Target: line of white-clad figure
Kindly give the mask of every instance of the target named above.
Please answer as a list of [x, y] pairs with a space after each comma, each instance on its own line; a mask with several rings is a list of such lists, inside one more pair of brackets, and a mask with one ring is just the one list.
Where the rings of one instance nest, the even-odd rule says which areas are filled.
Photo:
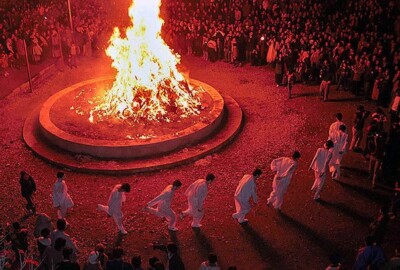
[[[342, 158], [346, 151], [348, 142], [348, 136], [346, 132], [346, 127], [341, 120], [341, 114], [334, 123], [330, 126], [328, 139], [322, 148], [318, 148], [314, 157], [309, 167], [309, 170], [314, 170], [315, 180], [311, 189], [314, 193], [314, 200], [318, 201], [326, 179], [326, 175], [331, 171], [333, 180], [337, 180], [340, 176], [340, 166]], [[272, 185], [272, 191], [267, 201], [267, 206], [271, 205], [280, 212], [284, 195], [290, 183], [293, 174], [297, 167], [297, 164], [301, 154], [296, 150], [291, 157], [283, 157], [275, 159], [270, 164], [271, 170], [275, 172]], [[204, 215], [204, 203], [208, 193], [208, 187], [216, 177], [210, 173], [203, 179], [199, 179], [190, 185], [185, 192], [188, 202], [188, 208], [179, 215], [182, 220], [187, 215], [192, 216], [193, 220], [191, 226], [196, 228], [201, 227], [201, 221]], [[251, 198], [256, 205], [258, 201], [256, 189], [256, 181], [263, 172], [259, 169], [255, 169], [252, 174], [246, 174], [239, 182], [234, 195], [234, 199], [236, 212], [231, 216], [240, 223], [244, 223], [248, 221], [244, 216], [251, 211], [251, 204]], [[165, 218], [168, 223], [168, 229], [172, 231], [177, 231], [176, 222], [177, 218], [176, 213], [171, 209], [171, 204], [175, 191], [183, 185], [179, 180], [175, 180], [172, 184], [167, 186], [159, 195], [149, 202], [143, 210], [153, 214], [161, 218]], [[115, 185], [109, 197], [107, 205], [98, 204], [97, 209], [106, 212], [108, 216], [113, 218], [121, 234], [128, 234], [123, 225], [123, 219], [122, 206], [126, 199], [125, 193], [130, 192], [130, 185], [126, 183]], [[66, 218], [67, 210], [73, 206], [74, 204], [68, 193], [67, 186], [64, 180], [65, 176], [63, 172], [57, 172], [57, 181], [53, 189], [53, 204], [57, 211], [58, 218]]]

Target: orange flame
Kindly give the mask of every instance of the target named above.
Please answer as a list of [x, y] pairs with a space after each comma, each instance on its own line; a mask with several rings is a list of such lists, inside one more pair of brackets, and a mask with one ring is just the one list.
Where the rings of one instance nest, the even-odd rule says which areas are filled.
[[90, 113], [90, 122], [100, 121], [105, 117], [114, 116], [121, 119], [130, 119], [136, 121], [144, 119], [157, 121], [161, 119], [169, 121], [168, 113], [174, 113], [184, 117], [198, 113], [201, 105], [198, 91], [190, 86], [185, 80], [182, 74], [177, 70], [177, 65], [180, 61], [180, 56], [172, 52], [160, 35], [163, 21], [159, 16], [161, 0], [134, 0], [129, 11], [133, 26], [127, 27], [125, 39], [121, 37], [119, 28], [115, 28], [108, 47], [106, 53], [113, 61], [112, 65], [118, 72], [112, 87], [105, 95], [104, 102], [96, 106]]

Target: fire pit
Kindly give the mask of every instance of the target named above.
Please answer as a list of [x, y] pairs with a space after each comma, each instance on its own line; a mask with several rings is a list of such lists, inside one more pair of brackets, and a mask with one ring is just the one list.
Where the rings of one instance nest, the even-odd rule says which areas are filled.
[[129, 10], [132, 24], [122, 35], [117, 27], [110, 39], [106, 54], [113, 60], [112, 65], [117, 71], [115, 77], [98, 78], [82, 82], [62, 90], [51, 97], [25, 121], [23, 133], [25, 143], [38, 155], [55, 164], [78, 170], [102, 172], [135, 172], [153, 170], [173, 166], [198, 159], [219, 149], [230, 141], [239, 131], [242, 120], [242, 112], [237, 103], [227, 95], [223, 97], [211, 86], [199, 81], [191, 80], [179, 70], [180, 56], [172, 51], [160, 36], [163, 21], [159, 16], [161, 1], [157, 0], [135, 0]]

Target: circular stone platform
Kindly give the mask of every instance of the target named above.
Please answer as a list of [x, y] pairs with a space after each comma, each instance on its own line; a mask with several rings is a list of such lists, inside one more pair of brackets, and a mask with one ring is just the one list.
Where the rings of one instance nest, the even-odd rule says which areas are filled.
[[207, 121], [200, 121], [174, 133], [147, 139], [143, 142], [136, 140], [117, 140], [113, 141], [81, 137], [67, 132], [56, 126], [51, 119], [51, 109], [55, 102], [67, 94], [72, 93], [81, 87], [101, 81], [108, 81], [110, 77], [104, 77], [80, 83], [63, 90], [52, 96], [26, 119], [23, 130], [23, 139], [31, 150], [39, 156], [53, 164], [63, 167], [85, 172], [116, 173], [132, 173], [163, 169], [194, 161], [212, 153], [229, 143], [240, 130], [243, 116], [239, 105], [229, 96], [222, 96], [212, 87], [202, 82], [191, 79], [191, 84], [202, 86], [214, 101], [209, 109], [210, 115]]
[[[93, 124], [88, 121], [89, 115], [79, 115], [74, 111], [71, 112], [70, 108], [74, 103], [69, 104], [65, 101], [74, 97], [79, 97], [84, 89], [94, 88], [100, 84], [109, 81], [112, 83], [112, 78], [106, 77], [86, 81], [76, 84], [61, 91], [50, 97], [43, 105], [39, 114], [39, 124], [42, 135], [51, 143], [60, 148], [76, 154], [83, 154], [95, 157], [108, 159], [112, 158], [119, 159], [125, 159], [140, 158], [164, 154], [173, 151], [195, 144], [211, 134], [219, 127], [223, 118], [223, 114], [224, 102], [222, 96], [212, 87], [204, 83], [195, 80], [191, 80], [191, 84], [202, 87], [207, 95], [211, 107], [206, 110], [207, 117], [190, 117], [186, 125], [181, 125], [177, 122], [162, 124], [171, 126], [167, 132], [163, 134], [158, 134], [153, 137], [146, 137], [142, 139], [136, 137], [137, 128], [126, 125], [122, 125], [120, 133], [126, 130], [134, 130], [135, 134], [127, 138], [113, 138], [118, 134], [110, 134], [110, 139], [93, 138], [89, 129], [105, 124], [99, 123]], [[111, 132], [109, 130], [117, 129], [117, 124], [109, 128], [107, 125], [100, 131], [107, 134]], [[74, 129], [70, 126], [74, 127], [81, 126], [80, 134], [69, 132]], [[58, 122], [54, 121], [56, 116], [62, 114], [61, 121], [57, 119]], [[141, 128], [147, 129], [151, 128], [150, 123]], [[62, 111], [57, 109], [63, 105]], [[158, 125], [160, 130], [162, 125]], [[101, 134], [96, 136], [105, 136]], [[85, 106], [89, 107], [86, 102]]]

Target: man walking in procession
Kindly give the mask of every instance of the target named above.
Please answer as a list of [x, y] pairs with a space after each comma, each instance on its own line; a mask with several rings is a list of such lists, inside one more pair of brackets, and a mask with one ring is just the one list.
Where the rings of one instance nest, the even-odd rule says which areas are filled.
[[126, 198], [125, 193], [129, 193], [131, 188], [129, 183], [124, 183], [122, 184], [117, 184], [113, 189], [110, 195], [107, 206], [105, 205], [98, 204], [97, 208], [98, 210], [106, 212], [109, 217], [113, 217], [114, 220], [118, 228], [120, 234], [127, 234], [127, 232], [124, 227], [122, 222], [123, 216], [122, 209], [122, 205], [126, 200]]
[[201, 227], [201, 221], [204, 215], [204, 209], [203, 205], [208, 193], [208, 186], [212, 183], [215, 178], [214, 174], [208, 173], [205, 179], [199, 179], [190, 185], [185, 192], [188, 199], [188, 208], [180, 214], [182, 220], [186, 215], [190, 215], [194, 218], [191, 224], [192, 227]]
[[252, 197], [255, 204], [257, 204], [258, 198], [257, 200], [256, 187], [256, 181], [263, 172], [259, 169], [255, 169], [251, 175], [247, 174], [243, 176], [239, 183], [234, 196], [236, 212], [231, 216], [235, 219], [240, 223], [244, 223], [248, 221], [248, 219], [245, 219], [245, 215], [251, 210], [250, 198]]
[[295, 151], [291, 158], [287, 157], [283, 157], [275, 159], [271, 162], [271, 170], [275, 172], [275, 175], [273, 181], [272, 187], [273, 189], [271, 193], [267, 202], [267, 207], [272, 203], [273, 207], [279, 211], [281, 211], [281, 207], [283, 202], [284, 193], [285, 194], [290, 183], [292, 176], [294, 172], [297, 167], [297, 162], [301, 155], [298, 151]]

